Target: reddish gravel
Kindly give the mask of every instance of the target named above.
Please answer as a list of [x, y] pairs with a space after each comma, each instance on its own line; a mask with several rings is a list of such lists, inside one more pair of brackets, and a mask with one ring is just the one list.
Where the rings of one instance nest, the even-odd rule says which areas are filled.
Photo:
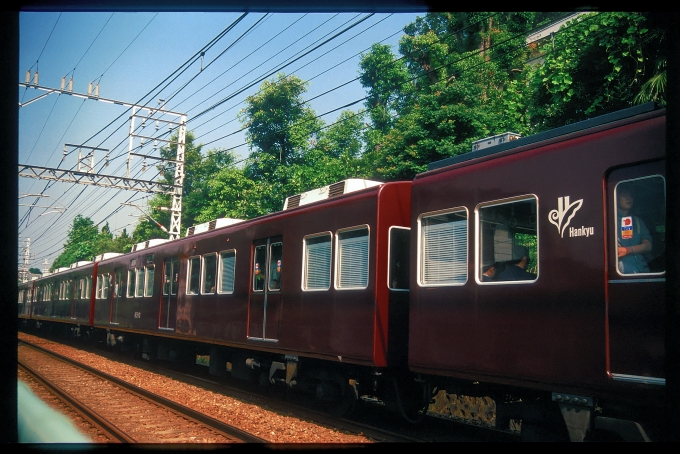
[[[193, 385], [182, 383], [164, 376], [110, 360], [96, 354], [85, 352], [19, 332], [19, 338], [45, 346], [49, 343], [49, 349], [64, 356], [71, 358], [136, 385], [217, 419], [275, 443], [370, 443], [370, 440], [362, 436], [346, 434], [293, 417], [280, 414], [240, 400], [212, 392]], [[84, 433], [91, 432], [91, 427], [80, 427]], [[83, 422], [75, 419], [74, 424], [79, 427]]]

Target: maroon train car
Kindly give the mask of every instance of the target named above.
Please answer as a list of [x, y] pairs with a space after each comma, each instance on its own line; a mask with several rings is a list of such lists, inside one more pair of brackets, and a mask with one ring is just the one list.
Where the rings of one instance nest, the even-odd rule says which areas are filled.
[[[545, 420], [552, 409], [569, 421], [571, 439], [580, 439], [591, 428], [609, 426], [622, 434], [632, 425], [633, 412], [616, 413], [620, 408], [639, 409], [660, 404], [664, 394], [664, 357], [665, 111], [641, 106], [431, 164], [429, 171], [417, 176], [412, 185], [411, 286], [409, 345], [409, 369], [452, 393], [495, 397], [499, 424], [507, 424], [509, 419], [521, 419], [525, 427], [535, 419]], [[626, 194], [635, 200], [625, 207], [617, 200]]]
[[92, 324], [91, 314], [93, 307], [93, 284], [97, 264], [92, 261], [82, 261], [60, 269], [51, 274], [24, 284], [28, 286], [27, 296], [29, 300], [23, 309], [20, 317], [42, 322], [58, 323], [61, 330], [66, 333], [70, 333], [80, 325], [87, 326]]
[[146, 357], [172, 357], [190, 350], [191, 354], [210, 355], [210, 372], [223, 375], [229, 366], [232, 376], [269, 382], [280, 381], [300, 387], [309, 386], [319, 395], [337, 393], [338, 384], [344, 394], [358, 392], [347, 388], [348, 378], [368, 386], [374, 382], [376, 370], [394, 367], [406, 370], [407, 353], [408, 269], [408, 249], [401, 246], [408, 241], [410, 182], [381, 183], [347, 179], [333, 185], [288, 198], [283, 211], [246, 221], [221, 219], [189, 229], [188, 236], [175, 241], [153, 240], [137, 246], [128, 254], [99, 257], [94, 271], [92, 329], [106, 334], [106, 343], [132, 346]]

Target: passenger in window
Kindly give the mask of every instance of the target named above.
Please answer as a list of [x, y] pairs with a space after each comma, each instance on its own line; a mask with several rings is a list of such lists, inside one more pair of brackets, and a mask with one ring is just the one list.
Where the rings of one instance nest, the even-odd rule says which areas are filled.
[[491, 265], [484, 266], [482, 269], [482, 281], [485, 282], [492, 282], [496, 280], [495, 278], [497, 273], [497, 265], [496, 263], [492, 263]]
[[638, 216], [632, 215], [631, 211], [633, 206], [634, 200], [632, 193], [627, 188], [623, 188], [617, 191], [618, 208], [617, 215], [617, 244], [618, 266], [619, 272], [623, 274], [645, 273], [649, 273], [650, 269], [644, 254], [649, 253], [652, 249], [652, 238], [646, 225]]
[[513, 245], [512, 250], [512, 260], [508, 266], [503, 271], [498, 273], [496, 277], [496, 281], [511, 281], [532, 280], [536, 280], [536, 275], [526, 271], [529, 263], [529, 252], [527, 247], [518, 245]]
[[281, 270], [281, 260], [277, 260], [276, 264], [277, 265], [270, 270], [270, 289], [274, 290], [278, 290], [280, 288]]

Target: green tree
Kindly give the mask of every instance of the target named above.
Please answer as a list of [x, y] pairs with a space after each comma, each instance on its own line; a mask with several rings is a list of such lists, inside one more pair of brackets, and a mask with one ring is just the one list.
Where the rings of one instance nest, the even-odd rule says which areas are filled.
[[362, 85], [368, 92], [368, 98], [365, 103], [374, 129], [385, 135], [393, 125], [393, 115], [403, 110], [409, 101], [409, 95], [412, 91], [412, 85], [410, 81], [410, 76], [402, 58], [395, 57], [389, 45], [374, 44], [369, 52], [361, 55], [360, 68], [360, 81]]
[[[551, 43], [545, 44], [545, 63], [538, 68], [531, 83], [535, 95], [530, 107], [533, 126], [538, 130], [553, 128], [631, 106], [636, 102], [636, 96], [644, 91], [645, 83], [652, 84], [662, 71], [663, 54], [658, 50], [664, 48], [663, 36], [651, 34], [646, 16], [639, 13], [617, 12], [604, 12], [584, 15], [571, 22], [555, 35], [553, 52]], [[652, 97], [665, 103], [663, 92], [661, 88]]]
[[[316, 116], [313, 110], [304, 104], [302, 96], [306, 90], [308, 83], [293, 75], [278, 74], [273, 81], [264, 81], [257, 93], [246, 98], [246, 106], [239, 115], [242, 123], [247, 128], [246, 137], [251, 150], [245, 174], [254, 179], [272, 179], [277, 166], [294, 164], [302, 162], [312, 140], [316, 138], [316, 131], [320, 130], [323, 124]], [[285, 181], [277, 182], [285, 185]]]
[[105, 252], [114, 252], [114, 244], [113, 235], [110, 229], [108, 222], [106, 222], [99, 233], [96, 241], [95, 248], [95, 256]]
[[207, 183], [207, 196], [209, 203], [205, 204], [195, 220], [200, 223], [223, 217], [239, 219], [250, 219], [270, 212], [273, 208], [267, 203], [275, 197], [271, 194], [272, 186], [265, 180], [256, 181], [246, 177], [243, 170], [231, 165], [219, 169]]
[[98, 228], [91, 219], [77, 214], [69, 230], [66, 243], [64, 243], [64, 250], [55, 260], [49, 269], [52, 271], [61, 267], [69, 266], [78, 261], [91, 260], [96, 254], [96, 247], [98, 236]]
[[112, 247], [110, 251], [102, 251], [105, 252], [111, 252], [126, 253], [131, 251], [131, 248], [134, 243], [132, 239], [128, 234], [125, 228], [124, 228], [121, 234], [114, 238]]

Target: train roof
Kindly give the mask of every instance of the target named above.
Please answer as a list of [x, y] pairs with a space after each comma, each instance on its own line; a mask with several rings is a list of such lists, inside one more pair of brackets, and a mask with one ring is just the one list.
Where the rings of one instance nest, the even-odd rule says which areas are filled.
[[537, 143], [565, 135], [603, 125], [627, 118], [632, 117], [655, 110], [655, 103], [651, 102], [614, 112], [560, 127], [522, 138], [510, 141], [491, 147], [469, 152], [456, 156], [433, 162], [428, 165], [428, 172], [468, 161], [488, 156], [516, 148]]
[[129, 253], [104, 253], [94, 258], [95, 262], [100, 262], [123, 255], [126, 255], [165, 244], [179, 242], [217, 230], [228, 228], [243, 223], [257, 222], [270, 217], [283, 214], [291, 210], [299, 208], [305, 208], [310, 204], [315, 205], [350, 194], [361, 192], [368, 189], [378, 187], [387, 183], [378, 181], [359, 179], [346, 179], [326, 186], [291, 196], [286, 198], [283, 210], [270, 213], [250, 219], [219, 218], [208, 222], [189, 227], [185, 236], [173, 240], [163, 239], [154, 239], [134, 245]]
[[363, 179], [359, 179], [351, 178], [318, 188], [313, 189], [305, 192], [287, 197], [285, 200], [283, 212], [300, 206], [330, 199], [331, 198], [365, 189], [383, 184], [383, 182]]

